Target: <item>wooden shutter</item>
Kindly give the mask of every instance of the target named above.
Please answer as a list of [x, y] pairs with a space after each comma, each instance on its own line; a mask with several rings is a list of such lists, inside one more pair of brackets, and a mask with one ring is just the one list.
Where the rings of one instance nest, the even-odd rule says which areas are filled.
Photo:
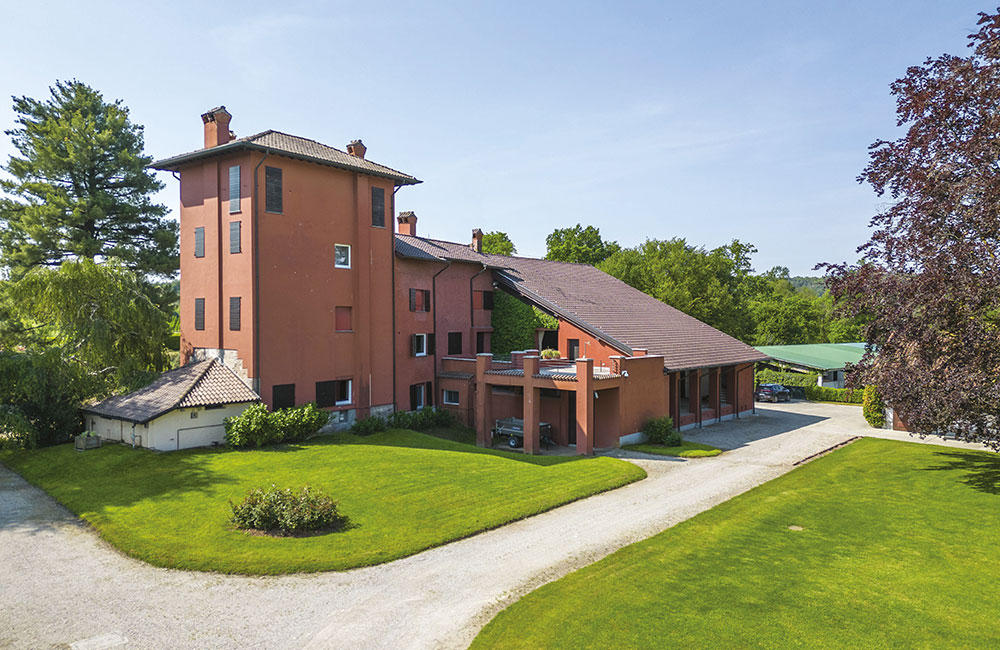
[[295, 406], [295, 384], [286, 384], [284, 385], [274, 385], [272, 388], [272, 409], [277, 410], [283, 408], [290, 408]]
[[229, 169], [229, 213], [235, 213], [240, 212], [240, 166], [231, 166]]
[[229, 235], [230, 253], [241, 253], [241, 221], [232, 221], [229, 225]]
[[283, 208], [282, 199], [282, 169], [271, 167], [265, 167], [265, 208], [267, 212], [277, 213], [281, 213]]
[[493, 310], [494, 306], [494, 291], [483, 291], [483, 310]]
[[472, 306], [474, 310], [479, 310], [483, 309], [484, 292], [477, 290], [473, 291]]
[[326, 407], [335, 405], [336, 399], [335, 395], [336, 391], [335, 386], [336, 382], [332, 381], [321, 381], [316, 383], [315, 387], [316, 399], [316, 405], [319, 407]]
[[429, 312], [431, 311], [431, 294], [430, 290], [423, 290], [423, 307], [422, 311]]
[[385, 198], [383, 188], [379, 187], [371, 187], [371, 194], [372, 218], [372, 226], [385, 227]]
[[426, 335], [426, 353], [429, 355], [435, 355], [435, 333], [430, 333]]
[[411, 338], [411, 357], [415, 357], [417, 353], [417, 335], [413, 334], [410, 338]]
[[231, 331], [240, 331], [241, 319], [241, 297], [230, 297], [229, 302], [230, 302], [229, 307], [229, 327]]
[[197, 258], [203, 258], [205, 255], [205, 227], [197, 227], [194, 231], [195, 240], [194, 247], [194, 256]]
[[414, 411], [418, 408], [417, 397], [417, 393], [419, 385], [411, 385], [409, 390], [410, 396], [410, 406], [409, 410]]
[[435, 401], [434, 399], [433, 386], [432, 382], [426, 382], [424, 391], [425, 395], [425, 406], [434, 406]]
[[416, 311], [416, 294], [417, 290], [412, 287], [409, 291], [409, 311], [414, 312]]
[[205, 330], [205, 298], [195, 298], [195, 330]]
[[462, 332], [448, 332], [448, 355], [461, 355], [463, 350]]

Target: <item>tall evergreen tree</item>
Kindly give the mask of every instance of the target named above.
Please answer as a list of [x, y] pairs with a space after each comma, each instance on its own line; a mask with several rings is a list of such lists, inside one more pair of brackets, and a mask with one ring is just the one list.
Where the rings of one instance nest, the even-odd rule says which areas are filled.
[[11, 178], [0, 180], [0, 187], [8, 196], [0, 200], [0, 263], [15, 279], [36, 266], [56, 266], [67, 260], [118, 258], [139, 274], [172, 274], [178, 267], [177, 224], [166, 218], [167, 207], [152, 202], [151, 195], [164, 187], [146, 167], [152, 160], [144, 154], [143, 127], [130, 121], [128, 109], [119, 100], [108, 104], [97, 90], [77, 80], [56, 83], [45, 102], [27, 97], [13, 97], [17, 128], [6, 131], [20, 155], [12, 155], [5, 169]]

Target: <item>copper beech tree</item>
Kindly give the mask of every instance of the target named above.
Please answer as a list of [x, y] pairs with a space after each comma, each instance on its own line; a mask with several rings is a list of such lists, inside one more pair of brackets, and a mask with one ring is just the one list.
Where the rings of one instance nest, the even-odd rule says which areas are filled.
[[905, 135], [894, 141], [876, 141], [870, 148], [870, 162], [859, 177], [890, 201], [871, 221], [872, 239], [858, 249], [863, 261], [857, 264], [825, 264], [829, 286], [841, 305], [842, 315], [865, 317], [868, 352], [850, 378], [854, 385], [875, 384], [911, 431], [922, 433], [954, 433], [961, 439], [984, 442], [1000, 449], [1000, 235], [1000, 14], [980, 14], [979, 30], [970, 36], [968, 57], [944, 55], [908, 69], [905, 76], [890, 86], [897, 103], [898, 125], [906, 128]]

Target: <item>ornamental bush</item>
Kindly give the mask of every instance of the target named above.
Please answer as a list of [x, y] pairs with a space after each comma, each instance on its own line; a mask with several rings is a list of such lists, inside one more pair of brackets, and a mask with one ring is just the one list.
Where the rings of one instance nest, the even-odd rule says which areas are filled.
[[225, 423], [227, 444], [234, 447], [259, 447], [287, 441], [301, 441], [315, 434], [327, 423], [329, 415], [326, 411], [320, 410], [312, 403], [292, 408], [282, 409], [269, 413], [265, 404], [251, 405], [239, 415], [226, 418]]
[[280, 409], [271, 413], [269, 417], [281, 440], [286, 441], [302, 441], [314, 435], [327, 423], [329, 416], [328, 412], [321, 410], [313, 403], [292, 408]]
[[863, 391], [859, 390], [827, 387], [807, 386], [805, 390], [806, 399], [814, 401], [822, 401], [861, 404], [863, 399]]
[[782, 385], [786, 387], [790, 386], [807, 387], [811, 386], [817, 387], [819, 374], [815, 373], [781, 372], [766, 369], [756, 371], [755, 376], [756, 385], [770, 383], [774, 383]]
[[368, 436], [385, 430], [387, 426], [386, 420], [379, 416], [371, 416], [356, 420], [351, 427], [351, 432], [360, 436]]
[[319, 490], [314, 490], [307, 485], [294, 492], [291, 488], [281, 489], [272, 484], [268, 489], [256, 488], [252, 489], [240, 504], [229, 503], [232, 513], [231, 521], [240, 529], [263, 531], [268, 533], [285, 535], [329, 529], [341, 528], [346, 522], [346, 518], [338, 513], [337, 504], [330, 496]]
[[17, 407], [9, 405], [0, 405], [0, 449], [32, 449], [38, 445], [38, 433], [32, 424]]
[[661, 416], [663, 417], [652, 418], [647, 421], [643, 430], [650, 442], [670, 447], [682, 444], [682, 437], [680, 433], [674, 430], [674, 424], [672, 418], [668, 416]]
[[446, 410], [433, 407], [427, 407], [414, 411], [396, 411], [387, 418], [387, 428], [400, 429], [409, 429], [417, 431], [424, 431], [433, 428], [450, 426], [454, 421], [451, 413]]
[[863, 414], [869, 425], [875, 428], [882, 428], [886, 425], [885, 416], [885, 406], [883, 398], [875, 385], [868, 385], [864, 388], [863, 395]]
[[540, 351], [540, 357], [544, 359], [560, 359], [561, 355], [559, 351], [554, 349], [544, 349]]

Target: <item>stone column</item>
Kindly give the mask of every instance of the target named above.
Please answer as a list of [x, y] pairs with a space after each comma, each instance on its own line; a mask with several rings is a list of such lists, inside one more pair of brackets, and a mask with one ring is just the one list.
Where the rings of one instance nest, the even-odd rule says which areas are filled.
[[492, 367], [493, 354], [488, 353], [482, 353], [476, 355], [476, 390], [475, 417], [477, 437], [477, 446], [484, 447], [492, 447], [491, 431], [493, 426], [491, 415], [491, 394], [490, 387], [486, 382], [485, 372]]
[[587, 358], [576, 359], [577, 391], [576, 405], [577, 443], [577, 455], [589, 455], [593, 453], [595, 432], [594, 421], [594, 401], [593, 397], [594, 387], [593, 370], [594, 360]]
[[524, 379], [523, 396], [523, 417], [524, 439], [523, 451], [527, 454], [537, 454], [539, 450], [540, 391], [534, 385], [534, 376], [539, 370], [539, 357], [535, 355], [530, 356], [526, 355], [523, 360]]

